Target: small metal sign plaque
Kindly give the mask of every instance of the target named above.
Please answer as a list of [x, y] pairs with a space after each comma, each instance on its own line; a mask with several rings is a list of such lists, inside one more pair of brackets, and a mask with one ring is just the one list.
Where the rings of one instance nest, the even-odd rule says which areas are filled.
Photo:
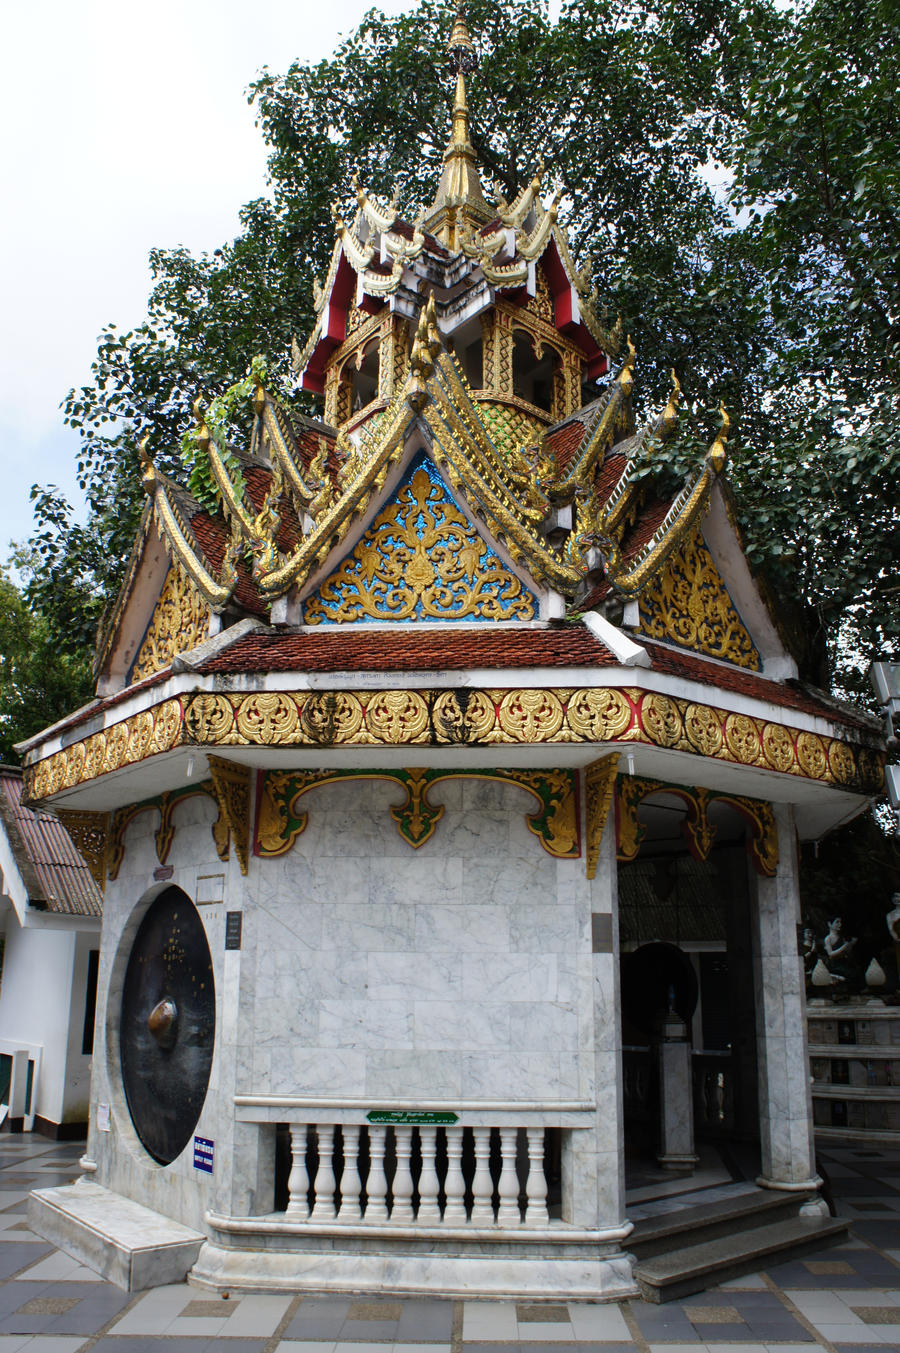
[[230, 911], [226, 913], [225, 950], [240, 950], [242, 933], [242, 911]]
[[377, 1111], [373, 1110], [368, 1112], [366, 1116], [368, 1122], [374, 1125], [392, 1125], [449, 1126], [458, 1123], [458, 1116], [451, 1112], [432, 1112], [411, 1110]]
[[193, 1140], [193, 1166], [197, 1170], [212, 1174], [214, 1162], [214, 1141], [195, 1136]]

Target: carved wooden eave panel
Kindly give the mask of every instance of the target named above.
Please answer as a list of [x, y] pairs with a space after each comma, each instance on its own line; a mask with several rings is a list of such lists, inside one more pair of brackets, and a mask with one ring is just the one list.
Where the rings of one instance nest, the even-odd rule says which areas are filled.
[[98, 694], [108, 694], [165, 667], [175, 653], [195, 646], [208, 636], [209, 612], [173, 563], [155, 516], [152, 503], [145, 507], [133, 557], [98, 655]]
[[468, 516], [461, 511], [430, 458], [423, 450], [414, 457], [393, 495], [333, 573], [306, 598], [302, 607], [306, 625], [416, 621], [532, 621], [538, 618], [538, 597], [500, 558]]

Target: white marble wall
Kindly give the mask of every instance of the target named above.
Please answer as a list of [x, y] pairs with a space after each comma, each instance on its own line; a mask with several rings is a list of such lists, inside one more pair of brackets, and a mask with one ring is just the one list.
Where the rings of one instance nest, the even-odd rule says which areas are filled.
[[[201, 1231], [205, 1211], [214, 1204], [218, 1188], [225, 1178], [232, 1149], [233, 1118], [231, 1100], [234, 1075], [227, 1031], [226, 962], [236, 956], [224, 953], [224, 913], [228, 902], [198, 906], [209, 939], [216, 984], [216, 1042], [208, 1093], [195, 1133], [216, 1142], [216, 1171], [214, 1177], [194, 1170], [191, 1144], [169, 1167], [158, 1166], [143, 1148], [133, 1130], [122, 1090], [119, 1066], [118, 1024], [125, 967], [136, 930], [152, 898], [171, 885], [180, 886], [193, 900], [198, 894], [198, 878], [224, 875], [224, 897], [242, 885], [236, 860], [223, 864], [217, 857], [210, 827], [218, 813], [211, 799], [199, 796], [180, 803], [175, 810], [176, 836], [168, 863], [174, 867], [171, 879], [156, 882], [152, 876], [159, 865], [153, 836], [159, 821], [157, 812], [144, 812], [130, 824], [125, 837], [125, 854], [118, 878], [108, 882], [105, 896], [91, 1090], [91, 1115], [86, 1157], [96, 1163], [96, 1181]], [[110, 1131], [98, 1130], [98, 1104], [110, 1106]]]
[[[128, 829], [124, 866], [106, 893], [89, 1156], [98, 1161], [96, 1180], [201, 1230], [206, 1209], [241, 1216], [267, 1211], [272, 1205], [274, 1131], [234, 1120], [235, 1093], [358, 1099], [538, 1102], [548, 1108], [575, 1101], [594, 1105], [594, 1085], [602, 1086], [599, 1106], [586, 1112], [587, 1129], [570, 1130], [564, 1155], [564, 1210], [567, 1220], [586, 1226], [616, 1226], [623, 1216], [614, 840], [608, 829], [594, 883], [586, 880], [584, 861], [551, 858], [525, 823], [534, 798], [514, 785], [482, 780], [444, 781], [428, 797], [446, 809], [433, 837], [416, 852], [400, 836], [388, 810], [403, 798], [396, 782], [362, 780], [322, 786], [303, 798], [309, 826], [285, 856], [251, 860], [248, 877], [216, 857], [210, 829], [216, 810], [209, 799], [190, 799], [177, 808], [171, 880], [154, 883], [156, 814], [141, 815]], [[217, 893], [207, 878], [222, 875], [221, 901], [197, 905], [208, 934], [216, 978], [217, 1036], [209, 1092], [195, 1132], [215, 1141], [215, 1176], [195, 1172], [190, 1147], [169, 1167], [155, 1166], [135, 1137], [120, 1088], [116, 1030], [126, 958], [146, 900], [172, 883], [195, 898]], [[592, 955], [591, 911], [610, 916], [613, 949]], [[242, 949], [224, 950], [225, 912], [243, 912]], [[112, 1105], [112, 1132], [96, 1131], [96, 1103]]]
[[[438, 783], [428, 797], [446, 808], [433, 837], [416, 852], [400, 837], [387, 810], [403, 796], [396, 783], [361, 781], [324, 786], [304, 797], [310, 823], [290, 853], [255, 863], [247, 883], [242, 1008], [249, 1016], [239, 1074], [240, 1092], [365, 1097], [562, 1101], [587, 1098], [593, 1091], [593, 1065], [579, 1049], [590, 1042], [590, 892], [582, 861], [558, 861], [545, 852], [524, 821], [535, 800], [520, 788], [499, 782], [462, 780]], [[255, 944], [255, 968], [250, 973], [248, 943]]]
[[815, 1176], [803, 969], [797, 946], [797, 925], [800, 919], [796, 840], [792, 808], [775, 805], [780, 857], [775, 878], [756, 877], [756, 904], [751, 903], [756, 997], [762, 1173], [762, 1180], [775, 1184], [800, 1186]]

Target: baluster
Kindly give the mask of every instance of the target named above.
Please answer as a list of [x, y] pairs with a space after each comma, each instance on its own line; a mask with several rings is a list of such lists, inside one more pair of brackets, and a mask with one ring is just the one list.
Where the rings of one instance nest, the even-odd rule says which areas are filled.
[[471, 1218], [472, 1224], [491, 1224], [495, 1221], [492, 1202], [493, 1184], [489, 1166], [490, 1152], [490, 1137], [491, 1129], [487, 1127], [473, 1127], [475, 1158], [475, 1171], [472, 1183], [473, 1200]]
[[544, 1128], [526, 1128], [528, 1148], [529, 1168], [526, 1190], [526, 1223], [537, 1226], [546, 1225], [550, 1219], [546, 1203], [547, 1186], [544, 1168]]
[[501, 1156], [501, 1170], [498, 1182], [498, 1197], [499, 1201], [497, 1221], [500, 1226], [514, 1225], [518, 1226], [521, 1222], [521, 1215], [519, 1205], [519, 1185], [516, 1164], [518, 1129], [512, 1127], [499, 1128]]
[[389, 1216], [386, 1204], [387, 1186], [384, 1164], [386, 1137], [386, 1128], [370, 1126], [368, 1128], [370, 1166], [366, 1185], [367, 1203], [364, 1214], [367, 1222], [378, 1223], [387, 1221]]
[[432, 1224], [441, 1222], [440, 1211], [438, 1202], [439, 1186], [436, 1164], [436, 1151], [437, 1131], [435, 1127], [419, 1127], [422, 1164], [418, 1187], [419, 1191], [419, 1204], [417, 1218], [418, 1223]]
[[395, 1134], [396, 1168], [392, 1185], [393, 1203], [391, 1214], [391, 1221], [404, 1223], [414, 1221], [412, 1203], [413, 1183], [410, 1166], [410, 1160], [412, 1141], [412, 1128], [408, 1126], [399, 1126], [394, 1129]]
[[465, 1203], [465, 1183], [461, 1166], [461, 1159], [463, 1147], [463, 1128], [448, 1126], [446, 1130], [447, 1155], [448, 1159], [447, 1170], [444, 1187], [446, 1199], [443, 1220], [445, 1225], [465, 1223], [467, 1219]]
[[357, 1222], [361, 1216], [360, 1200], [361, 1184], [358, 1166], [358, 1152], [360, 1132], [359, 1126], [342, 1125], [343, 1156], [344, 1162], [340, 1185], [341, 1199], [340, 1207], [337, 1215], [339, 1220], [350, 1222]]
[[306, 1156], [307, 1150], [308, 1126], [304, 1125], [290, 1125], [292, 1162], [288, 1182], [289, 1201], [286, 1211], [287, 1217], [296, 1220], [305, 1220], [309, 1215], [309, 1203], [308, 1199], [309, 1179]]
[[334, 1125], [316, 1125], [319, 1160], [318, 1170], [315, 1182], [315, 1202], [310, 1218], [315, 1221], [333, 1220], [335, 1215], [335, 1178], [333, 1161]]

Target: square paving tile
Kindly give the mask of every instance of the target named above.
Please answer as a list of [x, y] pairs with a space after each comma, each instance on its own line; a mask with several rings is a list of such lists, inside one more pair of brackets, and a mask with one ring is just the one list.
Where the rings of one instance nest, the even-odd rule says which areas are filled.
[[900, 1307], [889, 1305], [890, 1306], [851, 1307], [852, 1312], [867, 1324], [886, 1325], [900, 1325]]

